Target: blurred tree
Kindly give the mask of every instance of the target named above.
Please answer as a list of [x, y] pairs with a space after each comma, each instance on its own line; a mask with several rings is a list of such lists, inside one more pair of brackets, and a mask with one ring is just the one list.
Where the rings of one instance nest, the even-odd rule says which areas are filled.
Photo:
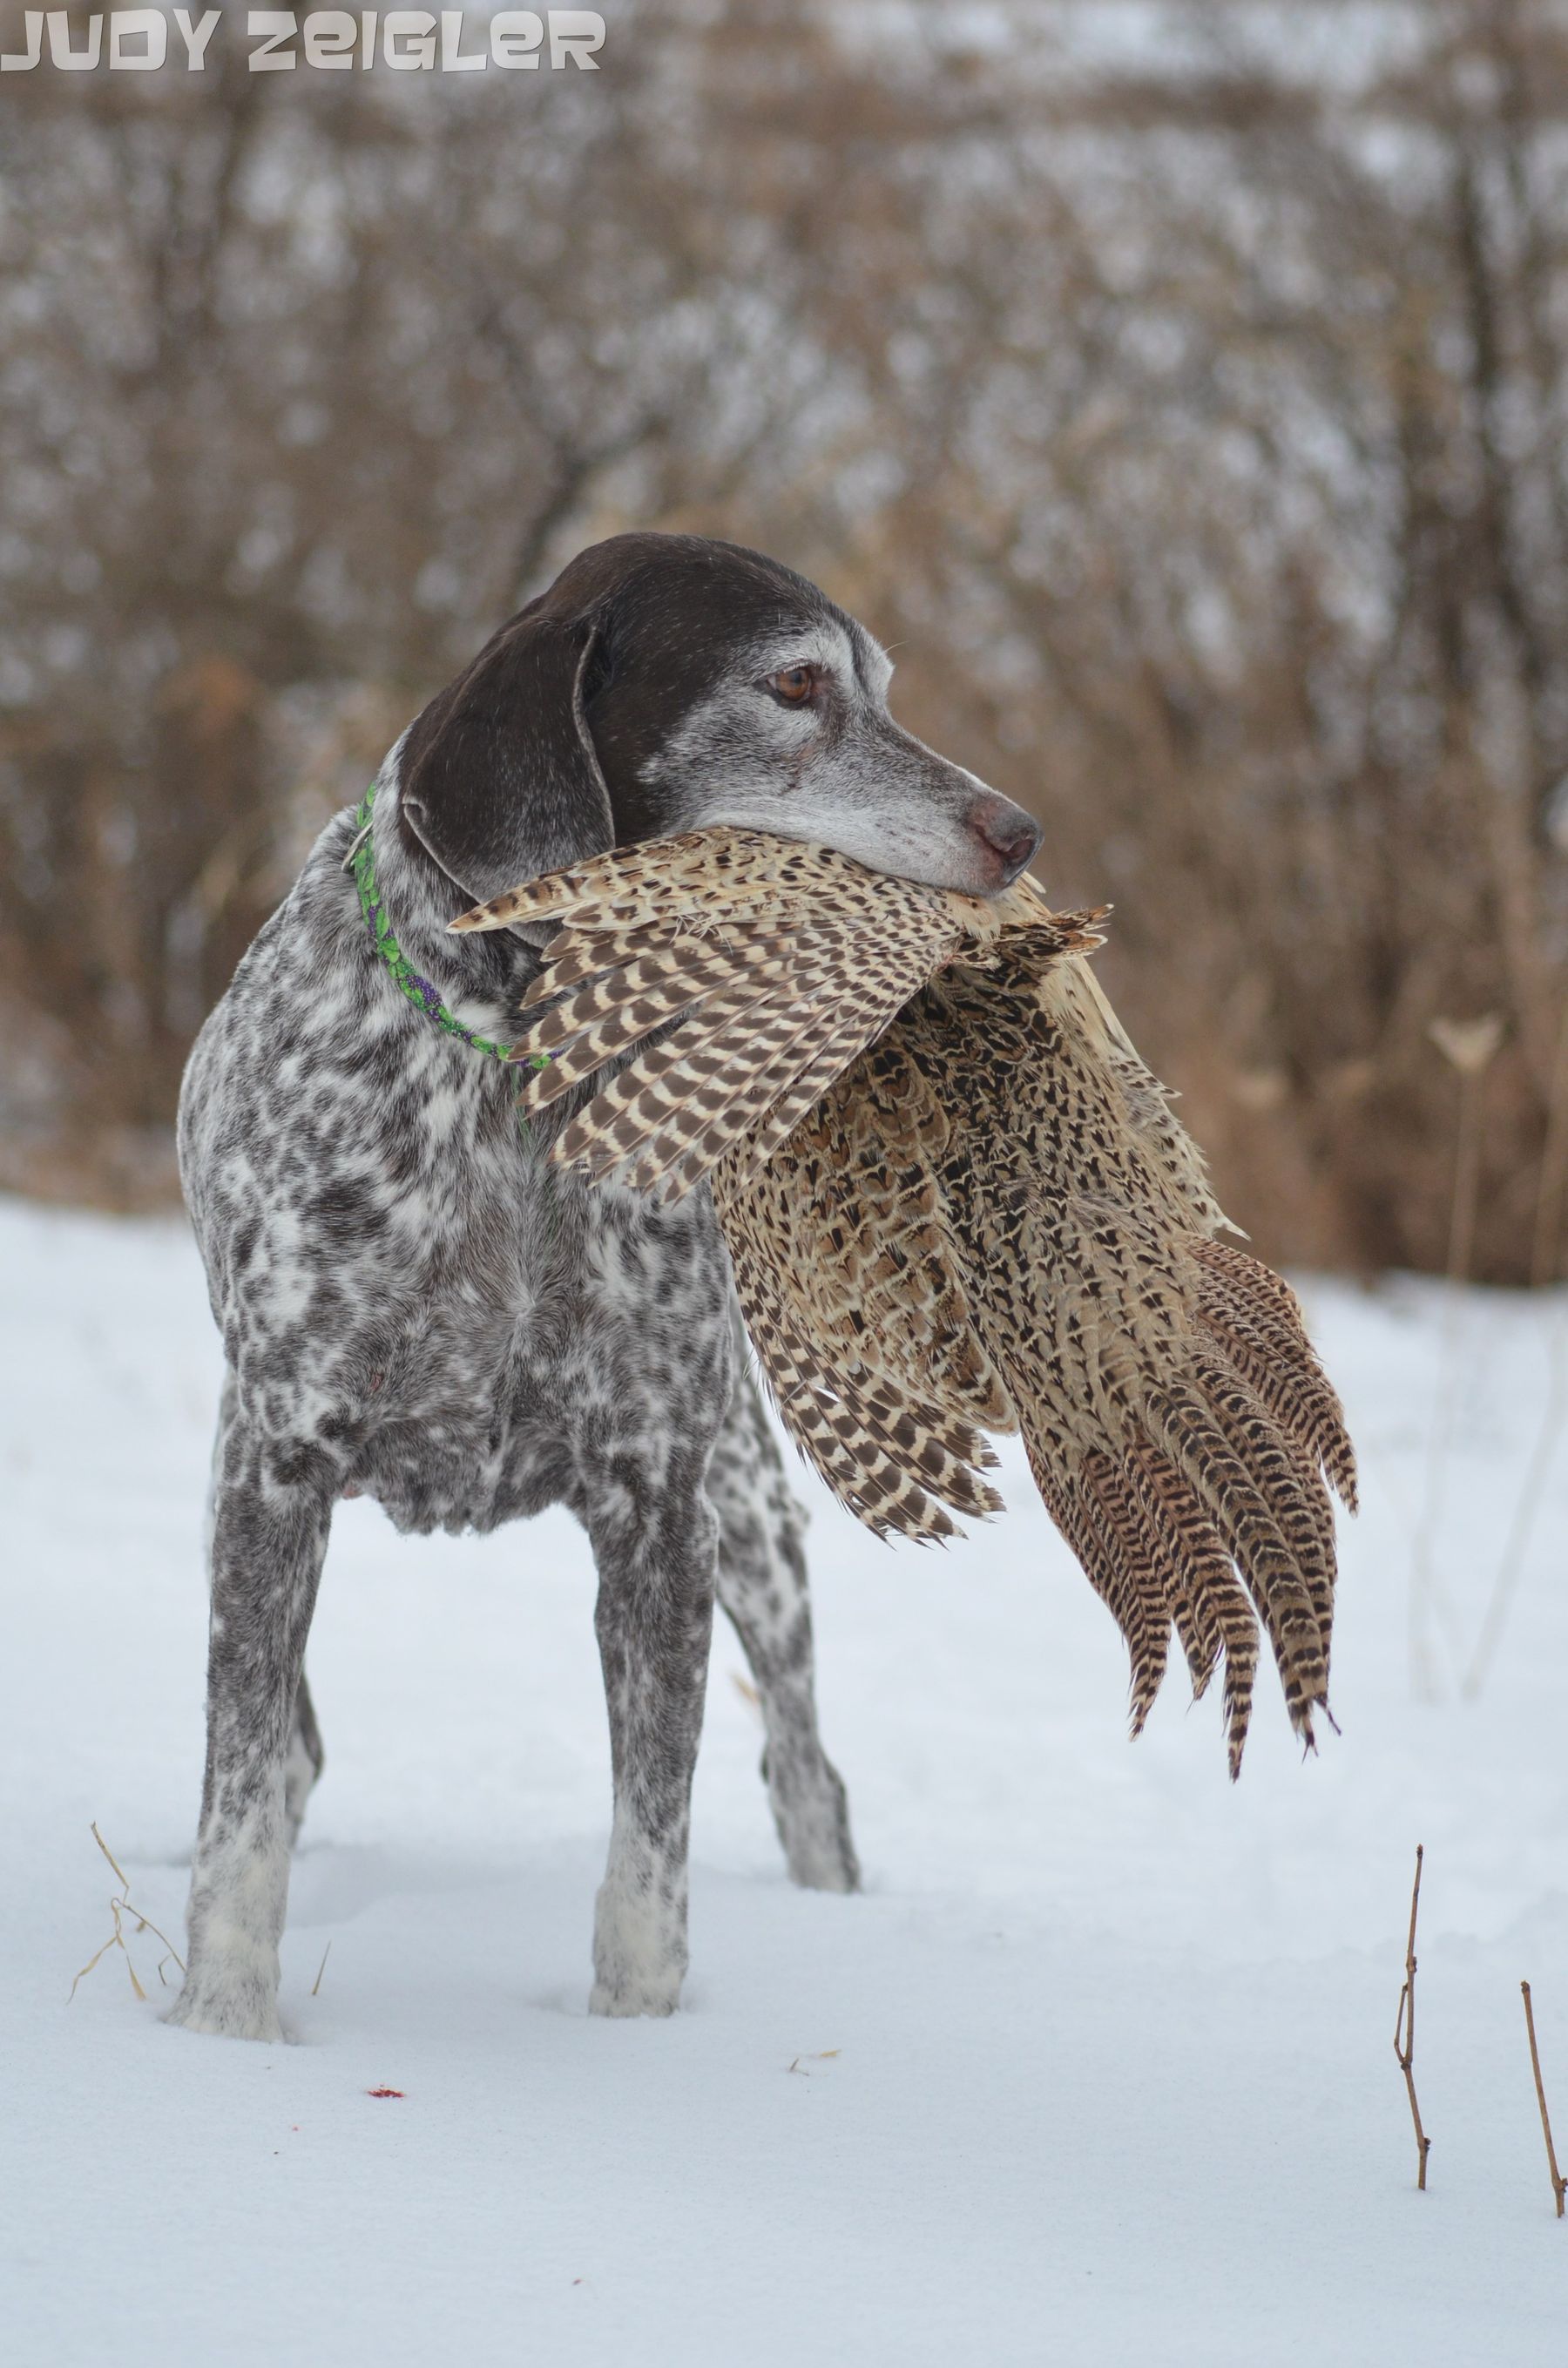
[[348, 798], [426, 695], [580, 543], [629, 524], [694, 528], [763, 544], [818, 577], [900, 649], [899, 712], [1043, 816], [1052, 891], [1119, 905], [1106, 970], [1139, 1042], [1187, 1096], [1225, 1195], [1270, 1257], [1326, 1263], [1441, 1265], [1448, 1231], [1455, 1102], [1428, 1022], [1502, 1011], [1508, 1040], [1490, 1071], [1478, 1264], [1501, 1279], [1556, 1269], [1564, 1128], [1568, 795], [1568, 31], [1548, 0], [1188, 6], [1132, 47], [1092, 7], [831, 11], [794, 0], [686, 0], [614, 11], [597, 75], [248, 75], [235, 42], [200, 75], [8, 77], [0, 197], [0, 997], [9, 1180], [124, 1199], [167, 1185], [166, 1127], [188, 1037], [322, 818]]

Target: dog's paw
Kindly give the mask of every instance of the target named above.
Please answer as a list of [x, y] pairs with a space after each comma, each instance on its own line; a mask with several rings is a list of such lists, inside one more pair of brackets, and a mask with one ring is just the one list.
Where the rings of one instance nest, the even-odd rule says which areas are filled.
[[860, 1888], [860, 1869], [850, 1834], [846, 1790], [835, 1770], [819, 1754], [802, 1768], [770, 1770], [765, 1754], [762, 1772], [768, 1784], [774, 1815], [790, 1880], [801, 1887], [841, 1894], [852, 1894]]
[[680, 1983], [677, 1976], [672, 1990], [668, 1981], [630, 1980], [613, 1983], [597, 1980], [590, 1994], [589, 2008], [590, 2014], [619, 2018], [669, 2016], [678, 2009]]
[[590, 1998], [590, 2013], [619, 2018], [671, 2015], [677, 2009], [687, 1961], [684, 1884], [631, 1876], [613, 1863], [597, 1896], [593, 1957], [595, 1979]]
[[227, 1987], [187, 1979], [165, 2020], [171, 2026], [210, 2035], [278, 2044], [285, 2037], [278, 2015], [275, 1993], [259, 1982], [248, 1981]]
[[860, 1890], [860, 1873], [858, 1860], [846, 1839], [841, 1844], [835, 1839], [823, 1846], [812, 1839], [793, 1842], [787, 1848], [787, 1870], [790, 1881], [799, 1887], [841, 1895], [853, 1895]]

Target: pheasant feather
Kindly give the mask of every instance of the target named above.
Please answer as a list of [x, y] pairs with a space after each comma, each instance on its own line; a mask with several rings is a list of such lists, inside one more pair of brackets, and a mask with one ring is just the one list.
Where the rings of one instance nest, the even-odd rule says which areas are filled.
[[1135, 1734], [1162, 1683], [1174, 1632], [1198, 1695], [1221, 1665], [1230, 1768], [1240, 1769], [1262, 1632], [1269, 1640], [1290, 1720], [1308, 1745], [1327, 1699], [1335, 1554], [1329, 1487], [1354, 1507], [1356, 1469], [1341, 1411], [1287, 1284], [1230, 1240], [1198, 1153], [1089, 973], [1102, 912], [1054, 915], [1027, 880], [989, 902], [880, 875], [835, 852], [749, 831], [713, 829], [619, 850], [512, 891], [453, 924], [460, 930], [543, 920], [557, 925], [525, 1004], [523, 1107], [578, 1098], [550, 1154], [563, 1167], [676, 1200], [710, 1181], [751, 1338], [788, 1429], [827, 1485], [874, 1532], [931, 1540], [998, 1508], [990, 1435], [1018, 1431], [1043, 1503], [1128, 1641]]

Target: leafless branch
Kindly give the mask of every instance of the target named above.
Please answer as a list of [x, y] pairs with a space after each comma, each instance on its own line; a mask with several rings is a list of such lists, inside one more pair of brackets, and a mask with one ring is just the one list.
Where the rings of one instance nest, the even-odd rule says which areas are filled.
[[1405, 1979], [1401, 1990], [1393, 2044], [1396, 2058], [1404, 2079], [1418, 2151], [1417, 2190], [1426, 2191], [1427, 2160], [1431, 2142], [1424, 2129], [1418, 2103], [1413, 2070], [1415, 2024], [1415, 1934], [1424, 1850], [1417, 1845], [1405, 1963]]
[[1537, 2099], [1540, 2115], [1549, 2166], [1549, 2173], [1555, 2203], [1556, 2215], [1562, 2219], [1565, 2214], [1565, 2200], [1568, 2196], [1568, 2181], [1559, 2171], [1540, 2062], [1534, 2021], [1530, 1987], [1528, 1981], [1520, 1981]]

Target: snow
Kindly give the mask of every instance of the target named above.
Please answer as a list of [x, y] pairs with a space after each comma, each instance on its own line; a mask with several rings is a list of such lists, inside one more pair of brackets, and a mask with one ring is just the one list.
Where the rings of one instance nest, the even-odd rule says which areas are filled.
[[[868, 1892], [847, 1902], [790, 1888], [768, 1822], [737, 1645], [719, 1636], [698, 1788], [687, 2007], [668, 2023], [599, 2022], [585, 2014], [591, 1905], [608, 1829], [608, 1757], [585, 1541], [563, 1515], [483, 1541], [403, 1541], [365, 1503], [339, 1514], [309, 1663], [329, 1756], [295, 1873], [284, 1961], [288, 2048], [199, 2040], [163, 2026], [153, 1935], [131, 1941], [147, 2005], [111, 1950], [66, 2004], [73, 1976], [108, 1934], [114, 1879], [86, 1829], [97, 1819], [141, 1907], [177, 1941], [201, 1763], [200, 1515], [218, 1360], [196, 1258], [183, 1227], [1, 1206], [0, 1592], [6, 1683], [0, 1922], [5, 2031], [0, 2305], [10, 2357], [31, 2363], [488, 2362], [1082, 2363], [1560, 2362], [1568, 2347], [1568, 2224], [1554, 2220], [1517, 1986], [1531, 1978], [1545, 2076], [1568, 2157], [1568, 1768], [1562, 1749], [1568, 1455], [1550, 1483], [1493, 1675], [1479, 1703], [1462, 1702], [1440, 1622], [1436, 1702], [1413, 1700], [1408, 1584], [1445, 1317], [1437, 1286], [1305, 1284], [1307, 1305], [1364, 1452], [1366, 1511], [1346, 1529], [1333, 1736], [1303, 1765], [1268, 1680], [1239, 1787], [1226, 1782], [1217, 1702], [1188, 1707], [1172, 1681], [1142, 1741], [1126, 1741], [1120, 1641], [1008, 1458], [1008, 1516], [944, 1555], [881, 1547], [809, 1486], [824, 1732], [850, 1788]], [[1541, 1406], [1556, 1308], [1473, 1292], [1452, 1314], [1461, 1394], [1437, 1556], [1461, 1650], [1477, 1632]], [[1425, 2196], [1392, 2044], [1415, 1843], [1426, 1843], [1415, 2072], [1434, 2151]]]

